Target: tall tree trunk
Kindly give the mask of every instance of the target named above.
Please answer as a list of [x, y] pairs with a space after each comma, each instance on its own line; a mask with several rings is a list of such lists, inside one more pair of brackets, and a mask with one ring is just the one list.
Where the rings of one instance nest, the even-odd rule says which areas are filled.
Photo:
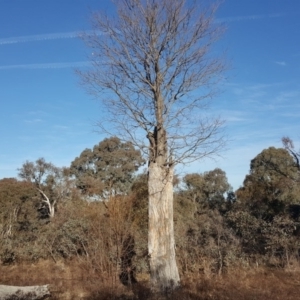
[[150, 260], [150, 269], [152, 286], [155, 291], [166, 292], [179, 286], [180, 280], [176, 262], [173, 217], [173, 167], [161, 166], [155, 162], [150, 162], [149, 169], [148, 187], [149, 193], [149, 223], [148, 244], [148, 248]]

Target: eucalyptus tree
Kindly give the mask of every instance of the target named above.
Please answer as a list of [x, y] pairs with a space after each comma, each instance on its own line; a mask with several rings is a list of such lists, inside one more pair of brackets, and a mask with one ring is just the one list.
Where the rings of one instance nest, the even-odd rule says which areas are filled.
[[208, 171], [202, 174], [198, 173], [194, 173], [188, 174], [183, 178], [183, 182], [185, 183], [187, 190], [198, 191], [203, 193], [206, 200], [210, 201], [216, 198], [224, 198], [224, 194], [230, 191], [231, 187], [228, 182], [227, 177], [225, 172], [219, 168], [215, 168], [214, 170]]
[[250, 173], [246, 177], [242, 186], [237, 192], [237, 196], [238, 200], [251, 208], [253, 214], [260, 218], [272, 220], [276, 214], [281, 213], [291, 204], [299, 202], [298, 198], [299, 190], [297, 182], [299, 179], [300, 173], [293, 159], [293, 158], [287, 150], [282, 148], [268, 147], [270, 148], [264, 150], [251, 160], [250, 169]]
[[233, 229], [240, 235], [244, 249], [248, 252], [278, 256], [283, 256], [287, 258], [286, 263], [289, 263], [289, 256], [293, 253], [299, 251], [299, 243], [295, 233], [299, 227], [299, 220], [293, 217], [293, 209], [299, 207], [300, 200], [299, 193], [299, 185], [300, 173], [292, 155], [286, 149], [280, 148], [270, 147], [264, 150], [251, 160], [249, 173], [245, 178], [243, 186], [236, 191], [237, 200], [233, 210], [227, 215], [228, 221]]
[[144, 161], [139, 150], [135, 149], [131, 142], [122, 142], [117, 136], [105, 139], [91, 149], [85, 149], [71, 164], [70, 170], [71, 174], [75, 176], [77, 187], [81, 190], [84, 195], [91, 196], [99, 195], [104, 199], [108, 199], [112, 196], [114, 196], [127, 193], [134, 179], [134, 174], [144, 163]]
[[104, 132], [128, 138], [148, 156], [149, 223], [148, 246], [151, 278], [153, 289], [163, 291], [176, 288], [180, 282], [175, 256], [175, 247], [173, 221], [173, 182], [174, 166], [179, 163], [194, 161], [222, 150], [224, 144], [224, 140], [221, 132], [223, 121], [208, 114], [206, 109], [211, 99], [217, 91], [216, 84], [223, 79], [222, 75], [225, 68], [222, 55], [218, 55], [212, 47], [224, 31], [224, 27], [213, 19], [217, 6], [209, 1], [163, 0], [118, 0], [113, 2], [116, 7], [116, 16], [108, 16], [100, 12], [93, 15], [92, 24], [96, 34], [86, 34], [85, 39], [92, 52], [91, 58], [92, 66], [89, 70], [78, 72], [89, 93], [99, 98], [105, 114], [99, 123]]
[[229, 199], [227, 204], [225, 195], [230, 196], [232, 192], [232, 188], [228, 182], [226, 174], [222, 169], [216, 168], [216, 169], [206, 172], [202, 174], [196, 173], [187, 174], [183, 179], [186, 189], [182, 192], [190, 194], [196, 208], [200, 204], [199, 210], [203, 205], [212, 208], [217, 208], [221, 210], [224, 205], [232, 203]]
[[69, 176], [69, 170], [66, 168], [59, 168], [48, 162], [44, 158], [40, 158], [35, 161], [36, 162], [26, 161], [19, 170], [18, 168], [20, 178], [33, 183], [35, 187], [41, 195], [42, 199], [42, 205], [41, 209], [47, 217], [53, 218], [55, 214], [56, 207], [58, 202], [69, 197], [71, 194], [72, 185], [72, 181]]

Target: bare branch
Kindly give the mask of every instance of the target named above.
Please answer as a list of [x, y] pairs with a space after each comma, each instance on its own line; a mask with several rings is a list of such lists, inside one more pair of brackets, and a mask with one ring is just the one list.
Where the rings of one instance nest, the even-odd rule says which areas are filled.
[[[222, 57], [212, 57], [212, 45], [219, 39], [225, 28], [215, 23], [213, 17], [218, 5], [208, 5], [203, 1], [196, 1], [189, 5], [183, 0], [172, 1], [168, 0], [156, 1], [128, 0], [115, 1], [118, 11], [118, 19], [111, 19], [101, 13], [94, 14], [93, 19], [94, 35], [86, 35], [85, 40], [88, 46], [92, 48], [91, 60], [94, 67], [86, 72], [79, 72], [88, 91], [99, 98], [107, 114], [105, 119], [100, 124], [102, 130], [109, 131], [112, 135], [119, 134], [126, 135], [126, 139], [137, 137], [132, 132], [142, 128], [144, 135], [140, 131], [139, 138], [133, 142], [144, 150], [146, 141], [145, 137], [156, 128], [162, 128], [167, 133], [168, 147], [168, 152], [173, 154], [174, 162], [191, 161], [221, 150], [216, 144], [224, 145], [220, 129], [223, 124], [220, 120], [212, 118], [206, 118], [202, 111], [216, 92], [215, 85], [221, 81], [225, 66]], [[209, 143], [213, 150], [207, 151]]]
[[300, 172], [300, 162], [299, 160], [300, 156], [300, 152], [298, 152], [298, 153], [294, 151], [294, 145], [292, 140], [288, 137], [283, 137], [282, 140], [283, 145], [285, 149], [289, 151], [289, 152], [293, 157], [295, 161], [296, 166]]

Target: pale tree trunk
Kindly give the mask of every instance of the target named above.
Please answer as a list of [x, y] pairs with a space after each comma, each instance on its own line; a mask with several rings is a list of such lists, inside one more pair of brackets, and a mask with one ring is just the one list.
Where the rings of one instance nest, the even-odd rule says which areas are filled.
[[44, 199], [43, 202], [46, 203], [46, 204], [48, 208], [49, 212], [48, 214], [50, 218], [53, 218], [55, 213], [55, 208], [56, 200], [51, 204], [50, 200], [49, 199], [45, 193], [39, 188], [36, 189], [40, 192]]
[[162, 292], [167, 292], [168, 290], [172, 290], [179, 286], [180, 280], [176, 262], [175, 251], [173, 216], [173, 167], [160, 166], [155, 162], [150, 162], [149, 169], [148, 187], [149, 193], [149, 222], [148, 247], [150, 262], [151, 283], [154, 290]]

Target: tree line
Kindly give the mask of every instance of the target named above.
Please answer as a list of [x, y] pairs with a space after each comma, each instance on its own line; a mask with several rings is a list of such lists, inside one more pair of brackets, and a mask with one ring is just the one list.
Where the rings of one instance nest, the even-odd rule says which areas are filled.
[[[68, 168], [59, 168], [41, 158], [33, 162], [26, 161], [19, 169], [19, 179], [7, 178], [0, 180], [0, 259], [3, 264], [12, 264], [24, 261], [36, 261], [42, 259], [61, 260], [79, 259], [103, 275], [103, 271], [116, 280], [120, 280], [125, 284], [136, 282], [136, 274], [149, 272], [147, 244], [147, 234], [149, 225], [148, 212], [148, 197], [147, 172], [138, 171], [145, 163], [140, 151], [135, 149], [130, 142], [124, 142], [115, 136], [102, 141], [92, 149], [85, 149], [71, 164]], [[180, 275], [187, 272], [222, 273], [231, 268], [242, 265], [261, 265], [277, 267], [287, 267], [299, 261], [300, 247], [300, 208], [299, 189], [300, 173], [297, 154], [291, 145], [284, 140], [284, 148], [271, 147], [264, 150], [251, 160], [250, 171], [246, 176], [242, 186], [238, 190], [233, 191], [223, 170], [217, 168], [208, 172], [187, 174], [182, 177], [174, 175], [174, 224], [177, 258]]]

